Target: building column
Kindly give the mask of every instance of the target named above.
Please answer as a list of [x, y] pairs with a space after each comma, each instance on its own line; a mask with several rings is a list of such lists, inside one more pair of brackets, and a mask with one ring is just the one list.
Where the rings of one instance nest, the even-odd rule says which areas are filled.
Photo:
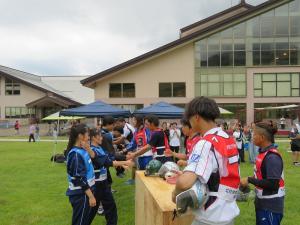
[[254, 102], [247, 102], [246, 107], [246, 117], [247, 125], [250, 125], [253, 121], [254, 123]]

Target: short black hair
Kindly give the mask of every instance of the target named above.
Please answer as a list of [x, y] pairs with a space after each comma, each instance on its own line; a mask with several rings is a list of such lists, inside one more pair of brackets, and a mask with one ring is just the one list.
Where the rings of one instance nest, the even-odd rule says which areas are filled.
[[118, 117], [120, 118], [117, 118], [116, 122], [126, 122], [124, 118], [122, 117]]
[[115, 119], [111, 116], [105, 116], [103, 119], [103, 124], [102, 122], [103, 126], [111, 125], [115, 123]]
[[191, 130], [192, 127], [188, 119], [184, 118], [182, 119], [180, 120], [182, 121], [180, 121], [183, 127], [184, 126], [188, 126]]
[[264, 122], [258, 122], [260, 123], [256, 123], [255, 126], [256, 129], [259, 129], [259, 131], [262, 135], [266, 137], [267, 140], [273, 143], [274, 143], [274, 136], [277, 132], [277, 127], [276, 125], [272, 125], [268, 123]]
[[153, 115], [148, 115], [145, 117], [145, 121], [146, 119], [150, 124], [154, 124], [157, 128], [159, 125], [159, 120], [157, 116]]
[[120, 133], [121, 134], [125, 133], [124, 132], [124, 131], [123, 127], [119, 126], [115, 126], [113, 129], [113, 131], [116, 131]]
[[197, 97], [195, 98], [187, 104], [185, 112], [185, 117], [188, 119], [195, 115], [199, 115], [200, 116], [207, 121], [213, 121], [220, 116], [220, 111], [218, 106], [215, 100], [205, 97], [201, 96], [203, 97]]

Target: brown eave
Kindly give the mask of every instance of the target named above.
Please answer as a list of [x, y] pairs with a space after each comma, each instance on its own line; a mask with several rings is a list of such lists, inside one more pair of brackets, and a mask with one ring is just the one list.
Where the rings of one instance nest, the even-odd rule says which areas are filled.
[[204, 19], [187, 26], [180, 29], [181, 34], [182, 33], [193, 28], [208, 22], [209, 21], [213, 20], [219, 17], [231, 12], [243, 7], [249, 9], [255, 7], [251, 5], [244, 2], [241, 2], [241, 3], [237, 5], [220, 12]]
[[[237, 20], [252, 14], [256, 11], [264, 9], [266, 7], [272, 6], [273, 4], [281, 2], [283, 0], [269, 0], [259, 5], [251, 7], [247, 10], [222, 21], [214, 24], [208, 27], [190, 34], [174, 41], [141, 55], [118, 65], [103, 71], [85, 79], [81, 80], [82, 85], [88, 85], [99, 79], [103, 78], [111, 74], [119, 71], [133, 65], [142, 61], [165, 51], [171, 49], [184, 43], [194, 39], [201, 35], [205, 34], [223, 26], [231, 23]], [[282, 3], [283, 4], [293, 0], [289, 0]]]

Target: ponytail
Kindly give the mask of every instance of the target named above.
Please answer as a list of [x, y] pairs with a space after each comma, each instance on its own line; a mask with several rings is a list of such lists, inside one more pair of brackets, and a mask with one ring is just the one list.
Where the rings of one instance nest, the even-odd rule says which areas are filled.
[[84, 135], [84, 134], [89, 131], [88, 130], [87, 126], [84, 124], [80, 124], [73, 126], [70, 131], [69, 141], [65, 152], [66, 156], [74, 146], [79, 135], [80, 134]]
[[276, 124], [274, 125], [272, 125], [268, 123], [262, 122], [260, 122], [255, 124], [255, 127], [260, 129], [263, 130], [263, 133], [266, 138], [271, 142], [274, 143], [274, 136], [277, 132], [277, 128]]

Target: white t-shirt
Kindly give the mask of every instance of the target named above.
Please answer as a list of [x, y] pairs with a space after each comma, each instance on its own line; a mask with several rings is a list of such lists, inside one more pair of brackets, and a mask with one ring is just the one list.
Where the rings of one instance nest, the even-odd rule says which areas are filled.
[[170, 129], [169, 145], [172, 146], [180, 146], [180, 139], [181, 133], [179, 129]]
[[[198, 179], [203, 183], [207, 183], [212, 173], [217, 171], [219, 169], [220, 173], [226, 173], [227, 169], [223, 162], [221, 155], [215, 150], [216, 158], [211, 148], [211, 143], [205, 140], [200, 140], [194, 147], [193, 151], [189, 158], [187, 167], [183, 170], [192, 172], [198, 175]], [[213, 225], [222, 225], [230, 223], [233, 219], [239, 215], [240, 211], [237, 205], [236, 201], [228, 201], [223, 199], [217, 198], [216, 201], [205, 210], [202, 208], [195, 211], [195, 219], [202, 222]], [[207, 132], [204, 136], [211, 134], [218, 133], [218, 135], [228, 138], [228, 134], [224, 132], [221, 128], [213, 128]], [[219, 168], [217, 167], [219, 162]], [[218, 163], [216, 162], [218, 158]]]
[[236, 144], [238, 149], [242, 149], [242, 135], [241, 137], [241, 141], [237, 141], [237, 138], [240, 138], [241, 133], [239, 132], [241, 131], [235, 131], [233, 134], [234, 139], [235, 137]]
[[131, 130], [132, 134], [136, 133], [135, 132], [135, 129], [134, 128], [131, 124], [127, 123], [125, 123], [125, 125], [123, 129], [123, 135], [126, 139], [130, 133]]

